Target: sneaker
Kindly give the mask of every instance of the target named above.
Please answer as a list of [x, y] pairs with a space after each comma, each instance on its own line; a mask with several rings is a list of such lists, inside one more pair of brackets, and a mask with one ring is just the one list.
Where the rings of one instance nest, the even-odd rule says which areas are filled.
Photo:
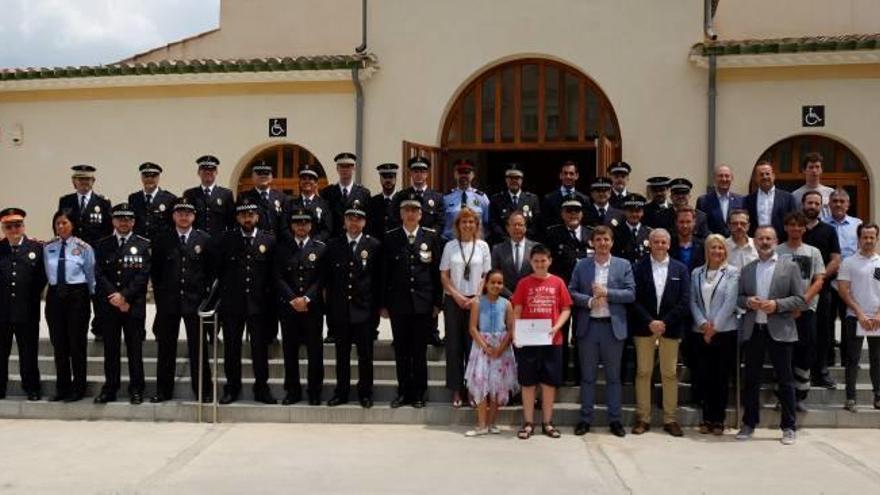
[[784, 445], [793, 445], [796, 439], [796, 435], [795, 430], [791, 429], [784, 429], [782, 437], [780, 442]]
[[488, 428], [488, 433], [490, 434], [497, 435], [501, 433], [501, 429], [496, 425], [490, 425]]
[[849, 411], [853, 413], [857, 413], [856, 405], [856, 401], [852, 399], [847, 399], [844, 405], [844, 409]]
[[465, 434], [466, 437], [477, 437], [486, 435], [489, 433], [489, 429], [484, 427], [479, 429], [479, 427], [475, 429], [467, 431]]
[[752, 427], [747, 425], [743, 425], [739, 432], [737, 433], [735, 438], [739, 441], [743, 441], [751, 439], [754, 433], [755, 429]]
[[810, 411], [809, 410], [806, 406], [803, 401], [797, 401], [796, 404], [796, 411], [801, 413], [805, 413]]

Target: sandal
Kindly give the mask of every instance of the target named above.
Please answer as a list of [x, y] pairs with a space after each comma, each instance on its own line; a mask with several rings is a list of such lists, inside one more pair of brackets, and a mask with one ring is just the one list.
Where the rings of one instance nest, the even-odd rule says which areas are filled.
[[524, 423], [520, 430], [516, 433], [518, 438], [524, 440], [530, 438], [534, 432], [534, 428], [532, 423]]
[[558, 429], [557, 429], [550, 423], [542, 423], [542, 433], [546, 436], [556, 439], [556, 438], [560, 438], [561, 434]]
[[460, 399], [456, 399], [452, 401], [452, 407], [456, 409], [458, 409], [462, 407], [462, 402]]

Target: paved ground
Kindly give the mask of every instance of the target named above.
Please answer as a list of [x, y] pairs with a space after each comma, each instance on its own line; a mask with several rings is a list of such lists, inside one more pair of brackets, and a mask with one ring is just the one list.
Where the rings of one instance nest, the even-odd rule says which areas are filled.
[[462, 436], [464, 430], [411, 426], [231, 424], [213, 426], [178, 423], [83, 422], [0, 420], [0, 493], [134, 494], [161, 493], [530, 493], [743, 493], [744, 489], [766, 493], [876, 493], [880, 487], [880, 430], [806, 430], [792, 448], [780, 445], [777, 431], [761, 429], [755, 441], [737, 444], [730, 434], [721, 439], [700, 436], [690, 430], [685, 439], [674, 439], [658, 432], [618, 439], [602, 432], [579, 438], [567, 432], [559, 441], [537, 436], [526, 442], [515, 439], [509, 430], [500, 436], [469, 439]]

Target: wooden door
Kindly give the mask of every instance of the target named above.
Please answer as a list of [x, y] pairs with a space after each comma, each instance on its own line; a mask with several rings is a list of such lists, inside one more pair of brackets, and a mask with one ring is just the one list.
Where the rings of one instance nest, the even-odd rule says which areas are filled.
[[401, 167], [403, 171], [402, 178], [401, 189], [410, 186], [409, 171], [407, 164], [410, 159], [417, 156], [422, 156], [427, 157], [431, 164], [431, 168], [428, 180], [429, 187], [442, 192], [443, 178], [443, 172], [445, 167], [443, 150], [439, 147], [415, 143], [408, 141], [403, 141], [402, 146], [402, 156]]

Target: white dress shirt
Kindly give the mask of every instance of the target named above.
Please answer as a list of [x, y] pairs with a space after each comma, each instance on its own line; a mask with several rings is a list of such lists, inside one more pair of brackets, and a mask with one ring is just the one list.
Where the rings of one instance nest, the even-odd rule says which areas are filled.
[[178, 236], [178, 240], [182, 235], [184, 238], [184, 243], [188, 242], [188, 239], [193, 229], [191, 227], [187, 230], [182, 232], [178, 229], [176, 229], [177, 234]]
[[652, 255], [651, 259], [653, 280], [654, 280], [655, 292], [657, 304], [657, 310], [659, 314], [662, 297], [664, 292], [668, 274], [669, 260], [668, 254], [665, 259], [661, 261], [656, 260]]
[[[768, 299], [769, 291], [778, 256], [775, 252], [767, 261], [759, 260], [756, 269], [756, 296], [763, 300]], [[756, 314], [755, 322], [759, 324], [767, 324], [767, 313], [759, 310]]]
[[[595, 283], [607, 288], [611, 258], [610, 257], [603, 263], [595, 262], [595, 272], [594, 283]], [[593, 307], [591, 298], [590, 305], [591, 305], [590, 316], [594, 318], [607, 318], [611, 316], [608, 304], [604, 304], [599, 307]]]
[[722, 214], [722, 218], [726, 221], [728, 217], [728, 213], [730, 200], [730, 195], [729, 191], [723, 194], [716, 191], [716, 193], [719, 203]]
[[[463, 295], [469, 297], [479, 295], [482, 279], [491, 269], [491, 252], [487, 243], [482, 240], [463, 242], [453, 240], [445, 244], [439, 267], [441, 271], [449, 271], [449, 277], [454, 287]], [[469, 266], [469, 279], [464, 278], [465, 265]]]
[[748, 238], [747, 243], [742, 246], [738, 246], [731, 236], [725, 240], [728, 253], [728, 264], [737, 268], [741, 269], [746, 265], [759, 258], [752, 238]]
[[770, 189], [768, 193], [759, 188], [757, 192], [757, 203], [756, 207], [758, 220], [758, 226], [768, 225], [772, 225], [772, 216], [773, 204], [775, 196], [775, 186]]

